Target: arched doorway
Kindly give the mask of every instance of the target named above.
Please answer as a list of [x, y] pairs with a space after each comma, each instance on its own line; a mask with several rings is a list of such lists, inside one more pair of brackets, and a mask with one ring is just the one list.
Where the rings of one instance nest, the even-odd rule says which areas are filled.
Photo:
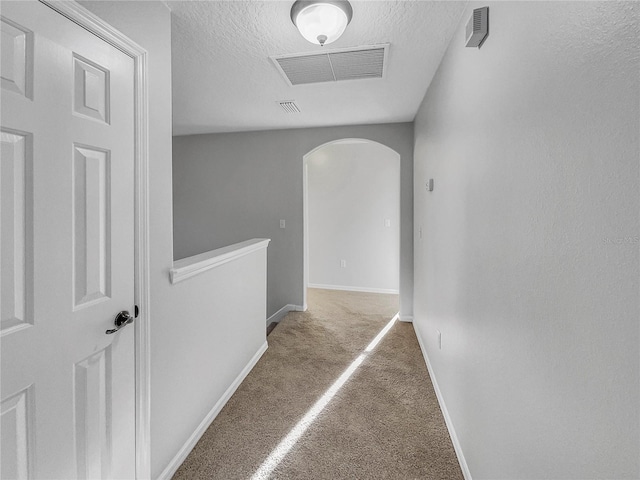
[[383, 293], [399, 293], [400, 259], [400, 155], [392, 149], [372, 140], [357, 138], [346, 138], [325, 143], [310, 151], [303, 157], [304, 167], [303, 191], [304, 205], [304, 308], [307, 309], [307, 291], [308, 287]]

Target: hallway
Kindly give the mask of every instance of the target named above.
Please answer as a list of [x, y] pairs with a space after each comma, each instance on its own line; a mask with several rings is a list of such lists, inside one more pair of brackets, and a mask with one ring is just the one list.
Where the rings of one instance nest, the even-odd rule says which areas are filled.
[[268, 337], [269, 348], [200, 440], [173, 478], [178, 479], [302, 479], [379, 478], [462, 479], [461, 473], [412, 325], [394, 320], [398, 307], [398, 296], [392, 295], [309, 289], [309, 308], [307, 312], [289, 313]]

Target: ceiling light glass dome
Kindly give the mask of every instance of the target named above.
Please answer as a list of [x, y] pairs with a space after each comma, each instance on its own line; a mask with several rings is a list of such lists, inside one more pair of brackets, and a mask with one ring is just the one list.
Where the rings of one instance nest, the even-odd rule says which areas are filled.
[[340, 1], [312, 1], [298, 0], [293, 5], [291, 11], [291, 18], [303, 37], [310, 42], [322, 46], [333, 42], [341, 36], [352, 18], [352, 8], [348, 1], [344, 0]]

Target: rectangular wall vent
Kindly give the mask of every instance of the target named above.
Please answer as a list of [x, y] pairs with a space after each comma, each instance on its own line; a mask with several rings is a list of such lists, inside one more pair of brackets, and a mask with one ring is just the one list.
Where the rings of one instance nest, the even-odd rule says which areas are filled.
[[290, 85], [297, 85], [315, 83], [362, 79], [383, 78], [386, 70], [386, 62], [389, 44], [378, 45], [344, 49], [326, 50], [317, 53], [285, 55], [270, 57], [276, 67]]
[[488, 32], [488, 15], [489, 7], [481, 7], [473, 10], [473, 14], [469, 19], [466, 25], [466, 47], [475, 47], [480, 48], [486, 39]]
[[300, 113], [300, 110], [294, 100], [288, 100], [286, 101], [282, 101], [278, 102], [281, 107], [285, 112], [290, 113]]

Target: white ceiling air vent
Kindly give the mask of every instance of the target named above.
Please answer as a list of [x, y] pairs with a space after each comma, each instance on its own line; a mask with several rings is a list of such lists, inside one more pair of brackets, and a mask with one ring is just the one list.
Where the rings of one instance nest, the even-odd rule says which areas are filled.
[[361, 79], [383, 78], [386, 70], [386, 62], [389, 44], [376, 45], [332, 50], [326, 50], [316, 53], [284, 55], [270, 57], [289, 85], [297, 85], [314, 83]]
[[288, 100], [286, 101], [280, 101], [278, 102], [281, 107], [285, 112], [290, 113], [300, 113], [300, 110], [294, 100]]

